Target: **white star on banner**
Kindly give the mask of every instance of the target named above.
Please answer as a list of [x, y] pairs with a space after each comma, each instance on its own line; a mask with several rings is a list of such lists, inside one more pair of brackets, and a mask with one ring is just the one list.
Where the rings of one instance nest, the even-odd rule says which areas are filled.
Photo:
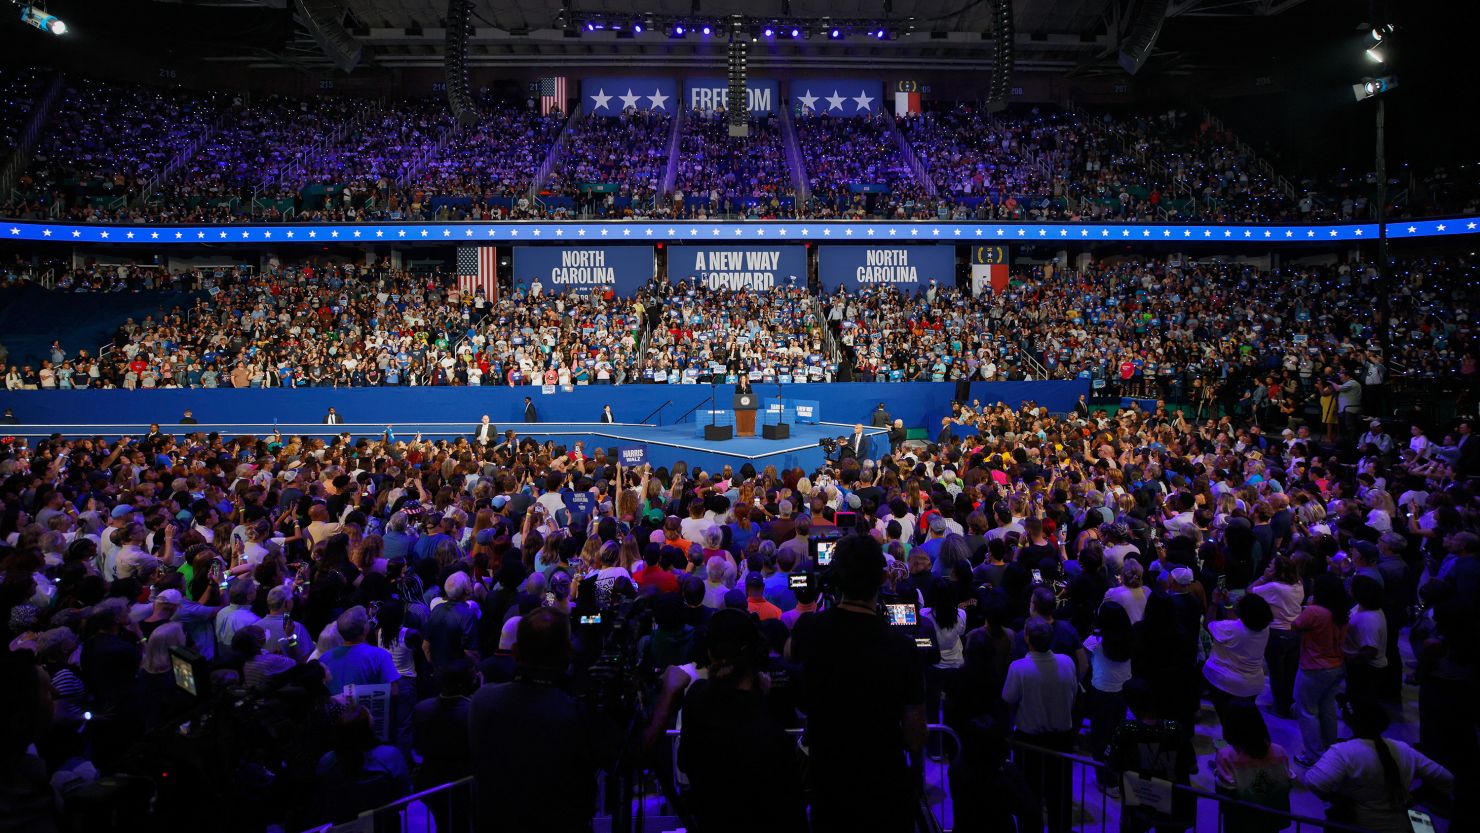
[[1209, 238], [1213, 235], [1212, 234], [1211, 230], [1204, 230], [1204, 234], [1205, 238]]
[[266, 238], [271, 238], [272, 234], [270, 230], [268, 231], [264, 231], [262, 235]]
[[10, 235], [19, 235], [21, 230], [17, 227], [12, 226], [10, 230]]
[[339, 232], [337, 229], [333, 229], [330, 234], [331, 238], [336, 238], [339, 236]]
[[[100, 235], [102, 239], [106, 239], [109, 237], [109, 233], [106, 231], [102, 231]], [[224, 233], [223, 231], [223, 235], [224, 237]]]
[[445, 228], [441, 231], [444, 237], [450, 237], [451, 233], [450, 229]]
[[1164, 237], [1170, 237], [1171, 235], [1171, 231], [1172, 230], [1168, 229], [1163, 232]]
[[198, 239], [202, 239], [206, 236], [204, 232], [198, 232], [197, 235]]
[[134, 236], [134, 232], [130, 231], [126, 233], [126, 238], [129, 239], [133, 239], [135, 235]]
[[1289, 238], [1293, 237], [1293, 231], [1291, 230], [1286, 230], [1285, 233], [1285, 238]]
[[404, 238], [406, 235], [406, 230], [402, 229], [398, 231], [398, 237]]
[[765, 227], [759, 227], [755, 229], [755, 235], [758, 237], [765, 237]]
[[[44, 237], [48, 237], [52, 236], [52, 230], [48, 228], [49, 229], [44, 229], [42, 233]], [[155, 236], [157, 239], [157, 232]]]
[[[734, 230], [736, 238], [743, 236], [743, 229], [737, 226]], [[849, 233], [851, 234], [851, 229]]]
[[597, 94], [590, 96], [595, 103], [593, 110], [597, 110], [606, 109], [612, 96], [605, 94], [603, 89], [599, 89]]
[[605, 228], [602, 228], [601, 232], [601, 236], [605, 237], [609, 235], [609, 230]]
[[468, 227], [465, 231], [465, 237], [474, 237], [474, 229]]
[[357, 238], [361, 237], [361, 231], [357, 229], [353, 233], [353, 237]]
[[517, 227], [511, 229], [510, 234], [511, 237], [515, 237], [519, 236], [520, 231]]
[[910, 232], [912, 237], [914, 236], [918, 236], [919, 232], [919, 228], [911, 228]]
[[897, 229], [891, 227], [889, 230], [889, 236], [893, 237], [897, 235]]
[[1441, 224], [1436, 225], [1438, 226], [1436, 227], [1438, 231], [1442, 232], [1446, 230], [1446, 225], [1441, 223]]
[[1249, 238], [1253, 235], [1251, 231], [1247, 229], [1243, 231], [1243, 235], [1245, 238]]
[[721, 229], [718, 227], [714, 227], [712, 230], [712, 236], [719, 236], [721, 233]]
[[1129, 229], [1125, 229], [1122, 233], [1123, 238], [1124, 237], [1129, 237], [1130, 235], [1130, 231]]
[[630, 86], [626, 95], [619, 97], [623, 104], [624, 111], [629, 108], [636, 109], [638, 100], [643, 96], [639, 95], [634, 95]]
[[158, 239], [159, 235], [159, 233], [154, 231], [151, 235], [151, 239]]
[[1270, 230], [1266, 230], [1262, 233], [1265, 238], [1269, 238], [1272, 236], [1272, 232]]
[[1101, 233], [1102, 237], [1108, 237], [1110, 233], [1109, 229], [1102, 229]]
[[[311, 238], [316, 238], [316, 232], [315, 230], [311, 230], [308, 236]], [[423, 232], [423, 236], [425, 236], [425, 232]]]
[[871, 103], [874, 99], [866, 95], [866, 92], [861, 91], [859, 95], [851, 98], [856, 102], [856, 110], [871, 112]]
[[1041, 227], [1038, 231], [1039, 236], [1046, 236], [1046, 230], [1042, 228]]
[[830, 236], [831, 234], [831, 227], [827, 227], [822, 230], [824, 231], [823, 232], [824, 236]]
[[1476, 222], [1470, 222], [1466, 225], [1468, 230], [1474, 230], [1478, 227]]
[[1224, 233], [1225, 238], [1231, 238], [1232, 234], [1231, 230], [1225, 230]]
[[645, 230], [645, 236], [651, 237], [653, 234], [653, 229], [649, 228]]
[[535, 237], [541, 236], [543, 230], [537, 227], [531, 232]]
[[1192, 231], [1189, 229], [1184, 229], [1184, 237], [1189, 237], [1192, 235]]
[[1151, 232], [1149, 229], [1145, 229], [1144, 231], [1143, 229], [1143, 237], [1149, 238], [1151, 236]]
[[829, 103], [829, 110], [836, 109], [841, 111], [843, 103], [846, 99], [843, 96], [839, 95], [837, 90], [835, 88], [833, 95], [825, 98]]
[[1314, 230], [1310, 230], [1307, 232], [1307, 236], [1312, 238], [1316, 235]]
[[1335, 229], [1331, 229], [1330, 232], [1330, 236], [1333, 237], [1337, 237], [1339, 232]]
[[1413, 234], [1411, 233], [1416, 233], [1418, 227], [1414, 226], [1409, 226], [1407, 229], [1408, 233]]
[[666, 102], [670, 96], [661, 94], [661, 89], [656, 89], [652, 95], [648, 96], [652, 102], [652, 109], [662, 109], [666, 110]]
[[995, 231], [995, 236], [1000, 236], [1004, 234], [1004, 228], [998, 227]]
[[586, 230], [585, 228], [581, 228], [579, 229], [578, 230], [578, 236], [584, 237], [586, 234]]
[[875, 229], [871, 228], [870, 227], [867, 231], [868, 236], [872, 237], [875, 236]]
[[427, 229], [422, 229], [420, 232], [420, 236], [423, 237], [427, 237], [429, 233]]
[[819, 97], [812, 95], [809, 88], [803, 95], [797, 97], [804, 111], [809, 110], [813, 110]]
[[937, 227], [932, 229], [932, 236], [939, 236], [941, 230]]
[[1017, 228], [1017, 235], [1020, 237], [1024, 236], [1025, 234], [1026, 233], [1024, 229], [1019, 228], [1018, 230]]
[[956, 228], [954, 229], [953, 230], [953, 235], [956, 236], [961, 236], [962, 233], [960, 228]]
[[801, 232], [802, 236], [810, 236], [810, 228], [804, 227]]
[[384, 230], [377, 229], [375, 233], [377, 238], [383, 238], [384, 234]]
[[623, 236], [630, 236], [631, 232], [630, 228], [624, 228], [623, 232]]

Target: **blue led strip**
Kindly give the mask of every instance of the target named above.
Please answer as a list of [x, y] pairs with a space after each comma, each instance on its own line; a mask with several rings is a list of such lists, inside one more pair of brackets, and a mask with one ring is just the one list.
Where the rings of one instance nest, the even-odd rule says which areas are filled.
[[[0, 220], [0, 239], [98, 244], [223, 244], [282, 245], [338, 242], [371, 243], [585, 243], [735, 241], [844, 242], [1002, 242], [1135, 241], [1273, 244], [1371, 240], [1378, 238], [1377, 224], [1291, 225], [1163, 225], [1119, 224], [754, 221], [741, 223], [639, 221], [601, 222], [401, 223], [174, 226], [74, 224]], [[1390, 240], [1480, 232], [1480, 218], [1452, 218], [1441, 220], [1405, 221], [1387, 225]]]
[[1411, 238], [1473, 234], [1480, 233], [1480, 217], [1447, 218], [1397, 221], [1386, 224], [1387, 235], [1390, 240], [1399, 240]]

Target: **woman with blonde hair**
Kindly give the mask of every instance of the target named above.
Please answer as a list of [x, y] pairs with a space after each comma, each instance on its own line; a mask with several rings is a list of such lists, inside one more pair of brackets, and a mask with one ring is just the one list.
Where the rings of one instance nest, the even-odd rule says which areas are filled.
[[1380, 489], [1373, 489], [1367, 493], [1365, 502], [1369, 509], [1366, 520], [1367, 525], [1381, 533], [1392, 532], [1392, 523], [1397, 514], [1397, 510], [1394, 500], [1387, 491]]
[[1137, 559], [1130, 557], [1125, 557], [1121, 572], [1121, 586], [1111, 588], [1105, 593], [1104, 601], [1112, 601], [1124, 608], [1133, 625], [1143, 619], [1149, 593], [1143, 583], [1144, 569]]

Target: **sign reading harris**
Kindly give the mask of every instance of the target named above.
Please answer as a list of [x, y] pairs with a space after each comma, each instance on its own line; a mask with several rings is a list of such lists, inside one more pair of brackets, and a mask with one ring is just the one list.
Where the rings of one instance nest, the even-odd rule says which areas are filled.
[[826, 293], [836, 292], [841, 286], [851, 291], [878, 285], [891, 286], [908, 293], [927, 286], [932, 279], [945, 286], [955, 286], [955, 245], [857, 246], [823, 245], [819, 249], [818, 271], [822, 289]]
[[778, 287], [786, 288], [794, 278], [798, 286], [805, 286], [807, 271], [806, 249], [799, 245], [760, 246], [746, 245], [695, 246], [680, 245], [668, 247], [668, 275], [674, 283], [695, 279], [699, 285], [710, 289], [733, 290], [769, 291]]
[[651, 279], [655, 273], [653, 250], [650, 246], [569, 247], [515, 246], [513, 253], [514, 280], [527, 289], [537, 279], [546, 293], [605, 291], [610, 288], [618, 297], [632, 295]]
[[[727, 96], [727, 80], [720, 77], [703, 77], [684, 80], [684, 99], [690, 109], [704, 111], [725, 108]], [[779, 88], [776, 80], [748, 78], [747, 83], [747, 101], [749, 112], [754, 115], [768, 115], [774, 113], [779, 102]]]
[[804, 115], [825, 115], [848, 118], [872, 116], [878, 114], [884, 107], [882, 81], [862, 79], [801, 79], [790, 82], [789, 88], [791, 101], [795, 111]]
[[647, 462], [647, 445], [622, 445], [618, 447], [619, 462], [626, 467], [633, 467], [641, 465]]
[[586, 113], [596, 116], [617, 117], [629, 110], [649, 110], [671, 115], [676, 112], [679, 101], [677, 93], [677, 81], [671, 78], [622, 76], [586, 78], [581, 81], [582, 101]]

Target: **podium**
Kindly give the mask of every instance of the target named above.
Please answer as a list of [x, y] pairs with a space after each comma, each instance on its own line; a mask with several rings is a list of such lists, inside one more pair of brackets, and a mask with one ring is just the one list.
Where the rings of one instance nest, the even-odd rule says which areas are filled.
[[755, 437], [756, 414], [759, 408], [759, 398], [753, 393], [734, 394], [733, 403], [733, 408], [735, 415], [735, 435], [742, 437]]

